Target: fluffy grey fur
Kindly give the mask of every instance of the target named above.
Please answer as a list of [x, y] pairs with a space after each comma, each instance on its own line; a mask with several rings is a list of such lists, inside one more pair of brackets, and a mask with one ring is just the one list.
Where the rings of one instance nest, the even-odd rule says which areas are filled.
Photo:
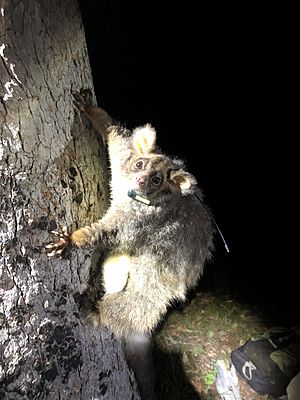
[[[170, 304], [175, 300], [184, 300], [188, 291], [196, 285], [202, 273], [205, 263], [211, 256], [213, 248], [213, 230], [211, 218], [208, 211], [195, 195], [197, 188], [196, 179], [184, 169], [183, 164], [180, 160], [172, 159], [162, 154], [156, 147], [156, 131], [149, 125], [135, 129], [133, 134], [118, 125], [113, 125], [107, 113], [90, 102], [89, 92], [84, 91], [75, 94], [76, 104], [89, 118], [96, 129], [107, 142], [112, 173], [111, 186], [111, 205], [105, 216], [100, 221], [76, 231], [71, 235], [70, 240], [76, 247], [91, 246], [102, 246], [109, 255], [126, 255], [129, 260], [128, 274], [123, 289], [115, 293], [106, 293], [97, 305], [98, 313], [93, 320], [108, 327], [120, 336], [125, 337], [133, 332], [148, 333], [154, 329]], [[149, 206], [129, 197], [127, 193], [129, 189], [134, 189], [137, 194], [149, 201]], [[60, 251], [64, 245], [61, 241], [60, 246], [53, 245], [54, 251]]]

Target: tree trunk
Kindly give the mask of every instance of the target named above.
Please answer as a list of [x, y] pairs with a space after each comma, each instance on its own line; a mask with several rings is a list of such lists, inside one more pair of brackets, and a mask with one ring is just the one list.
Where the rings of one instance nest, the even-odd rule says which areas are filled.
[[0, 0], [0, 96], [0, 244], [1, 248], [0, 273], [0, 399], [11, 399], [138, 399], [135, 382], [125, 360], [121, 345], [106, 329], [94, 329], [80, 315], [76, 298], [86, 289], [92, 257], [91, 251], [75, 251], [66, 259], [48, 259], [44, 251], [44, 245], [52, 240], [50, 231], [56, 228], [56, 223], [74, 227], [98, 220], [107, 207], [108, 197], [105, 152], [101, 141], [88, 123], [73, 108], [71, 91], [92, 86], [92, 79], [79, 8], [76, 0]]

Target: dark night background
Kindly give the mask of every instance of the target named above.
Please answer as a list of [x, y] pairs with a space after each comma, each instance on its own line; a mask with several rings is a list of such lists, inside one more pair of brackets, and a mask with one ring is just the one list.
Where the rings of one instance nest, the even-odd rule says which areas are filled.
[[279, 323], [282, 317], [290, 324], [298, 323], [299, 313], [297, 307], [299, 280], [296, 276], [297, 268], [292, 256], [295, 251], [291, 243], [291, 222], [293, 215], [288, 194], [287, 176], [283, 168], [290, 150], [286, 148], [296, 108], [290, 99], [292, 78], [289, 41], [289, 28], [280, 9], [241, 8], [213, 3], [210, 7], [201, 3], [186, 3], [146, 1], [80, 1], [98, 103], [115, 118], [131, 128], [150, 122], [158, 131], [158, 143], [165, 153], [178, 156], [186, 161], [189, 169], [197, 178], [231, 251], [227, 255], [219, 238], [215, 263], [206, 270], [204, 280], [206, 285], [242, 296], [246, 301], [254, 302], [275, 317], [274, 323]]

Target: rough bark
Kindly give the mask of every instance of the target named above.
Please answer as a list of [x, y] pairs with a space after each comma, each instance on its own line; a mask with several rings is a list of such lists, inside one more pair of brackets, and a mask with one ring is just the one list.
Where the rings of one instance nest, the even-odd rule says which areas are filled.
[[0, 193], [0, 244], [1, 248], [0, 271], [0, 399], [138, 399], [135, 382], [128, 368], [119, 342], [106, 330], [94, 329], [81, 317], [76, 299], [86, 288], [92, 256], [90, 252], [74, 252], [66, 259], [48, 259], [44, 252], [44, 244], [51, 241], [50, 231], [56, 228], [56, 223], [73, 227], [99, 219], [108, 203], [104, 147], [89, 124], [75, 111], [72, 103], [71, 90], [78, 90], [82, 87], [92, 87], [92, 79], [79, 9], [75, 0], [0, 0]]

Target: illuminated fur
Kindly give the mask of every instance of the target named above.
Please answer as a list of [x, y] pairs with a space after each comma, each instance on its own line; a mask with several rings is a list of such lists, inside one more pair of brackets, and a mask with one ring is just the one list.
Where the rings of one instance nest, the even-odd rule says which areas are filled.
[[[118, 335], [126, 337], [134, 332], [145, 334], [153, 330], [174, 300], [185, 300], [187, 291], [195, 286], [202, 273], [205, 262], [210, 258], [213, 247], [213, 230], [210, 216], [207, 210], [195, 195], [197, 189], [195, 177], [186, 171], [182, 161], [170, 158], [160, 152], [156, 145], [156, 131], [149, 125], [137, 128], [132, 133], [119, 125], [114, 125], [106, 112], [100, 108], [92, 105], [88, 91], [75, 94], [76, 104], [89, 118], [95, 128], [107, 142], [111, 168], [111, 205], [104, 217], [97, 222], [73, 232], [70, 238], [71, 242], [78, 247], [89, 246], [101, 246], [108, 254], [108, 258], [104, 263], [104, 285], [107, 291], [97, 305], [98, 312], [94, 316], [94, 322], [106, 325]], [[151, 204], [146, 205], [128, 196], [129, 189]]]

